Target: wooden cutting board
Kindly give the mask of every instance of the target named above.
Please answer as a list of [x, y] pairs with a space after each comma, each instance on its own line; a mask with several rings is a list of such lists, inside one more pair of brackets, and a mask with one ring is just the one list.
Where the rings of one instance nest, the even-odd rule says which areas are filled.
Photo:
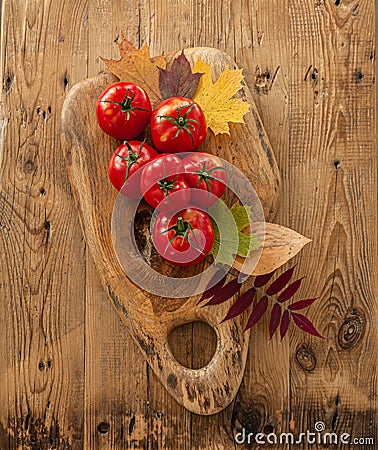
[[[117, 193], [108, 180], [107, 165], [111, 154], [119, 143], [102, 132], [97, 123], [95, 112], [96, 99], [106, 86], [117, 80], [111, 73], [103, 73], [95, 77], [78, 82], [70, 91], [63, 106], [62, 119], [62, 139], [69, 175], [77, 206], [84, 235], [91, 252], [101, 280], [111, 300], [154, 372], [172, 396], [189, 410], [199, 414], [214, 414], [226, 407], [236, 395], [243, 376], [248, 349], [249, 334], [242, 331], [245, 321], [239, 318], [220, 324], [229, 307], [229, 302], [220, 306], [203, 308], [197, 306], [198, 296], [181, 299], [160, 298], [144, 291], [132, 283], [125, 274], [117, 258], [112, 242], [111, 221]], [[231, 136], [219, 135], [215, 138], [210, 131], [201, 149], [216, 154], [237, 166], [248, 178], [258, 194], [267, 220], [273, 218], [278, 205], [280, 177], [275, 158], [249, 90], [245, 86], [241, 92], [241, 97], [246, 99], [252, 107], [245, 117], [245, 124], [231, 124]], [[207, 366], [199, 369], [186, 368], [176, 361], [168, 345], [168, 333], [178, 325], [197, 320], [207, 322], [216, 331], [217, 345], [214, 356]], [[184, 51], [191, 63], [199, 57], [211, 64], [214, 79], [227, 67], [235, 68], [235, 64], [224, 52], [211, 48], [194, 48]], [[143, 249], [146, 257], [156, 270], [171, 276], [183, 276], [182, 269], [174, 269], [160, 260], [149, 246], [145, 245]], [[147, 232], [148, 211], [143, 211], [138, 215], [139, 233]], [[199, 268], [185, 269], [186, 276]]]

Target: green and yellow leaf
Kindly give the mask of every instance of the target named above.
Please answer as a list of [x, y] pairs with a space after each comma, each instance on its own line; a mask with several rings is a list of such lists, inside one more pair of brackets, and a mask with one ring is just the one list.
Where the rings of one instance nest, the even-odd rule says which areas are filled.
[[236, 255], [246, 258], [255, 250], [261, 246], [260, 242], [254, 234], [247, 233], [243, 233], [242, 230], [250, 225], [250, 206], [243, 206], [238, 202], [233, 205], [229, 210], [223, 201], [219, 200], [209, 208], [209, 213], [212, 221], [214, 232], [214, 243], [211, 252], [214, 258], [214, 262], [230, 266], [233, 264]]

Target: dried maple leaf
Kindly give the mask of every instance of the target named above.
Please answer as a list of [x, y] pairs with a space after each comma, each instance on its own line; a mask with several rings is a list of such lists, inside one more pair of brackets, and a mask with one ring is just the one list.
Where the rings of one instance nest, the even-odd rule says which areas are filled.
[[161, 55], [152, 61], [150, 55], [149, 46], [145, 43], [139, 50], [122, 34], [117, 43], [120, 54], [120, 60], [115, 60], [102, 58], [108, 70], [118, 77], [122, 81], [126, 81], [133, 82], [142, 86], [146, 91], [153, 106], [161, 102], [162, 98], [159, 88], [159, 68], [166, 68], [166, 63], [165, 58]]
[[[255, 255], [253, 251], [248, 259], [237, 256], [234, 262], [233, 267], [240, 271], [242, 268], [245, 273], [252, 273], [252, 275], [260, 275], [272, 272], [292, 258], [307, 244], [311, 242], [311, 240], [289, 228], [277, 224], [256, 222], [249, 229], [245, 229], [242, 233], [251, 233], [263, 242], [263, 247], [262, 252]], [[257, 265], [256, 264], [256, 258], [259, 258]]]
[[170, 70], [160, 68], [159, 87], [163, 100], [171, 97], [178, 96], [189, 98], [193, 98], [198, 86], [202, 73], [192, 73], [190, 64], [183, 51], [173, 62]]
[[203, 73], [197, 90], [193, 98], [201, 107], [205, 115], [208, 127], [213, 131], [215, 135], [223, 133], [230, 134], [228, 122], [244, 123], [243, 116], [249, 111], [250, 105], [246, 102], [238, 98], [233, 97], [242, 87], [241, 81], [243, 80], [242, 70], [234, 70], [226, 68], [214, 84], [211, 76], [211, 66], [198, 59], [194, 65], [192, 73]]

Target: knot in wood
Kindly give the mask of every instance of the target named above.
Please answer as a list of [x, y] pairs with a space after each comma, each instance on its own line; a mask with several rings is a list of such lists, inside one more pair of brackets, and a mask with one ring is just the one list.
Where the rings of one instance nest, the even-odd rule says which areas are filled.
[[302, 369], [306, 371], [312, 371], [316, 368], [316, 364], [317, 362], [316, 357], [312, 349], [309, 347], [303, 345], [296, 351], [296, 355], [295, 358], [297, 362]]
[[364, 76], [362, 72], [361, 71], [357, 71], [355, 74], [355, 79], [356, 83], [361, 83], [362, 81]]
[[110, 426], [108, 422], [101, 422], [100, 424], [99, 422], [97, 429], [100, 434], [107, 434], [109, 432], [110, 428]]
[[4, 88], [7, 95], [11, 90], [12, 86], [14, 77], [10, 74], [9, 73], [5, 80]]
[[339, 330], [338, 337], [338, 343], [341, 348], [345, 350], [350, 350], [355, 347], [363, 336], [365, 325], [357, 311], [356, 314], [345, 319], [341, 326]]
[[23, 166], [23, 170], [25, 174], [29, 174], [35, 171], [36, 166], [34, 161], [30, 159], [28, 159], [24, 161]]
[[243, 412], [240, 418], [240, 422], [245, 429], [247, 434], [248, 433], [252, 433], [254, 434], [258, 432], [260, 428], [262, 420], [262, 418], [261, 414], [259, 410], [255, 408], [251, 408], [250, 410], [244, 411]]

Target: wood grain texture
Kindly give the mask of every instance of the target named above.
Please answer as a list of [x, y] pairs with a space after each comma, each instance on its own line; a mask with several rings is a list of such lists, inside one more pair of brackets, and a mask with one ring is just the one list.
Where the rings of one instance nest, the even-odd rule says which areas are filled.
[[[4, 0], [1, 44], [2, 108], [0, 233], [2, 268], [0, 272], [1, 311], [0, 346], [1, 448], [32, 448], [31, 435], [45, 443], [52, 437], [55, 444], [88, 449], [156, 448], [213, 449], [243, 448], [233, 443], [233, 434], [243, 426], [252, 431], [270, 430], [281, 431], [313, 429], [315, 420], [323, 420], [328, 429], [377, 439], [376, 416], [376, 335], [374, 329], [377, 313], [377, 172], [375, 124], [375, 56], [374, 1], [295, 0], [175, 1], [102, 0], [66, 2]], [[246, 79], [279, 162], [283, 180], [281, 206], [276, 221], [314, 239], [298, 258], [297, 274], [308, 275], [298, 295], [320, 295], [318, 307], [313, 306], [311, 318], [329, 338], [323, 343], [293, 330], [284, 343], [268, 342], [267, 323], [262, 323], [251, 333], [250, 356], [244, 381], [236, 402], [217, 416], [205, 417], [190, 414], [172, 400], [142, 360], [139, 352], [118, 320], [100, 285], [81, 235], [59, 145], [59, 118], [61, 106], [68, 89], [81, 79], [104, 70], [97, 56], [118, 57], [113, 41], [121, 30], [135, 43], [149, 42], [154, 54], [192, 46], [213, 46], [226, 51], [245, 71]], [[188, 359], [208, 336], [198, 325], [185, 328], [175, 344]], [[44, 258], [37, 229], [44, 221], [44, 209], [50, 214], [51, 236]], [[22, 163], [28, 159], [24, 142], [38, 153], [37, 174], [25, 175]], [[30, 370], [43, 352], [54, 355], [52, 371]], [[30, 338], [40, 322], [48, 328], [51, 338], [46, 348], [42, 338]], [[21, 296], [27, 275], [29, 286], [37, 287], [28, 298]], [[41, 376], [49, 385], [40, 394], [29, 387], [41, 385]], [[54, 238], [65, 226], [66, 240]], [[47, 271], [37, 265], [48, 258]], [[374, 449], [373, 445], [357, 445], [353, 448]], [[44, 407], [49, 390], [52, 400]], [[38, 197], [43, 187], [47, 196]], [[28, 145], [34, 138], [38, 147]], [[28, 417], [28, 404], [34, 408]]]
[[[374, 55], [375, 37], [373, 28], [374, 8], [373, 2], [325, 2], [315, 9], [298, 2], [290, 2], [290, 16], [302, 20], [292, 20], [292, 33], [297, 36], [298, 61], [309, 61], [305, 72], [299, 64], [292, 66], [291, 80], [303, 80], [301, 89], [291, 95], [290, 114], [293, 122], [290, 138], [290, 146], [293, 151], [289, 189], [291, 197], [289, 223], [302, 223], [304, 233], [312, 230], [313, 242], [311, 252], [314, 270], [306, 280], [305, 291], [317, 287], [321, 302], [312, 317], [317, 323], [322, 324], [321, 331], [328, 339], [324, 346], [295, 335], [291, 342], [295, 365], [291, 370], [291, 380], [293, 424], [297, 430], [302, 422], [310, 424], [320, 418], [326, 425], [326, 429], [340, 433], [345, 430], [353, 436], [376, 435], [373, 425], [376, 408], [376, 347], [377, 288], [376, 277], [370, 275], [377, 272], [377, 165], [375, 115], [375, 74]], [[301, 348], [316, 361], [315, 369], [309, 373], [299, 356]], [[307, 178], [309, 186], [306, 195], [295, 188], [299, 178]], [[304, 403], [311, 401], [315, 404], [311, 409], [303, 408]], [[312, 39], [312, 47], [306, 46], [306, 37]], [[306, 129], [301, 129], [297, 123], [307, 123]], [[303, 208], [294, 205], [305, 205], [309, 207]], [[321, 221], [321, 227], [314, 226]], [[371, 23], [371, 27], [362, 26]]]
[[[79, 78], [87, 75], [86, 68], [78, 63], [82, 53], [81, 40], [86, 33], [86, 25], [82, 15], [82, 2], [66, 2], [65, 7], [55, 8], [50, 2], [15, 2], [3, 3], [2, 44], [1, 64], [3, 84], [2, 99], [3, 103], [1, 163], [0, 235], [2, 263], [0, 287], [1, 301], [1, 419], [0, 448], [35, 448], [35, 440], [41, 447], [49, 445], [68, 445], [72, 448], [83, 448], [84, 418], [82, 412], [84, 397], [84, 305], [85, 282], [83, 260], [85, 248], [66, 172], [62, 170], [64, 162], [60, 147], [60, 109], [65, 93], [64, 72], [73, 63], [72, 76]], [[75, 36], [67, 36], [63, 24], [68, 22], [76, 23]], [[69, 56], [75, 51], [78, 60]]]

